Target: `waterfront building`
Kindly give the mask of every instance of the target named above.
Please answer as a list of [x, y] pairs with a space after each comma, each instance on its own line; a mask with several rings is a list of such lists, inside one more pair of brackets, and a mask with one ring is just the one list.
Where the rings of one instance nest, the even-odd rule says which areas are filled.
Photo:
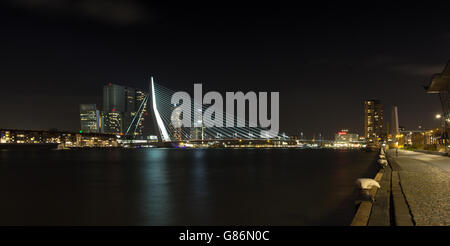
[[344, 129], [335, 134], [335, 142], [345, 142], [343, 143], [358, 142], [359, 140], [359, 135], [354, 133], [349, 133], [347, 129]]
[[365, 100], [365, 106], [364, 110], [365, 110], [364, 116], [365, 116], [364, 124], [364, 128], [365, 132], [364, 134], [369, 144], [378, 144], [382, 137], [384, 132], [383, 125], [383, 106], [379, 100]]
[[114, 110], [118, 112], [124, 112], [125, 110], [125, 104], [126, 100], [125, 87], [120, 85], [109, 83], [110, 84], [104, 86], [103, 89], [103, 111], [108, 112], [110, 112]]
[[[136, 90], [135, 93], [135, 101], [136, 99], [135, 109], [133, 114], [135, 114], [139, 111], [140, 105], [144, 102], [145, 98], [147, 95], [146, 93], [140, 90]], [[136, 135], [143, 135], [144, 133], [144, 117], [149, 115], [148, 114], [146, 107], [143, 107], [142, 111], [142, 115], [138, 124], [136, 132]]]
[[[143, 109], [142, 114], [137, 116], [138, 111], [145, 99], [146, 93], [140, 90], [133, 88], [111, 83], [103, 87], [103, 110], [105, 125], [105, 133], [123, 134], [126, 132], [131, 123], [133, 122], [133, 127], [137, 125], [135, 133], [137, 135], [142, 135], [144, 127], [144, 118], [147, 114], [145, 108]], [[133, 121], [136, 116], [141, 118], [140, 119]]]
[[103, 87], [103, 112], [105, 124], [105, 132], [108, 133], [118, 134], [122, 133], [123, 129], [123, 115], [125, 111], [126, 95], [125, 87], [110, 83]]
[[430, 129], [429, 130], [421, 128], [417, 130], [407, 130], [403, 129], [399, 131], [399, 132], [395, 137], [395, 144], [391, 147], [397, 148], [401, 148], [423, 150], [440, 151], [443, 147], [441, 141], [442, 129], [438, 128]]
[[123, 130], [123, 122], [122, 113], [118, 112], [114, 109], [110, 112], [104, 112], [105, 130], [105, 133], [119, 134], [123, 133], [122, 128]]
[[2, 131], [0, 134], [0, 143], [9, 143], [13, 140], [11, 140], [11, 135], [10, 131]]
[[[130, 125], [132, 121], [136, 114], [136, 90], [128, 87], [122, 87], [124, 88], [125, 98], [125, 107], [123, 113], [123, 127], [126, 128]], [[126, 131], [128, 129], [122, 129], [122, 131]]]
[[347, 129], [344, 129], [335, 134], [334, 145], [336, 147], [358, 147], [360, 146], [359, 135], [354, 133], [349, 133]]
[[90, 133], [101, 133], [103, 130], [103, 124], [102, 115], [101, 115], [99, 110], [97, 110], [96, 104], [80, 104], [80, 126], [81, 132]]
[[62, 131], [47, 131], [29, 130], [7, 129], [0, 129], [0, 144], [59, 144], [61, 148], [78, 147], [118, 147], [118, 142], [116, 136], [111, 134], [91, 133], [78, 133]]

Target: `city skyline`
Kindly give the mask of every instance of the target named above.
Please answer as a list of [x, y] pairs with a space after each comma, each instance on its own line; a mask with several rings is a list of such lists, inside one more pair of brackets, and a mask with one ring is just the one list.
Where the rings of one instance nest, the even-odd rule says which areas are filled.
[[[158, 3], [141, 0], [5, 0], [0, 2], [0, 196], [0, 224], [9, 233], [9, 227], [48, 227], [50, 232], [32, 229], [44, 240], [54, 238], [54, 227], [76, 228], [76, 239], [87, 229], [104, 240], [126, 232], [139, 231], [149, 242], [186, 243], [279, 243], [280, 238], [301, 243], [308, 241], [302, 234], [313, 236], [315, 242], [326, 234], [319, 229], [312, 233], [307, 228], [321, 226], [379, 227], [416, 226], [450, 226], [450, 30], [450, 4], [420, 3], [339, 2], [253, 3], [208, 2]], [[347, 229], [340, 238], [348, 241], [354, 229]], [[95, 230], [97, 226], [112, 228], [113, 236], [106, 235], [107, 229]]]
[[[441, 111], [438, 96], [426, 94], [424, 88], [433, 74], [441, 71], [448, 59], [448, 36], [442, 29], [449, 21], [439, 15], [439, 8], [434, 8], [419, 17], [415, 15], [421, 11], [416, 5], [404, 7], [394, 5], [384, 9], [383, 15], [378, 14], [379, 8], [368, 9], [361, 6], [337, 6], [332, 4], [322, 7], [311, 5], [300, 9], [276, 8], [207, 9], [189, 5], [185, 10], [163, 6], [152, 7], [140, 1], [132, 1], [126, 8], [140, 7], [141, 18], [109, 19], [45, 5], [33, 9], [24, 0], [17, 3], [2, 3], [2, 27], [7, 35], [3, 36], [2, 53], [6, 59], [2, 60], [0, 78], [4, 83], [1, 93], [1, 111], [9, 116], [0, 118], [0, 126], [6, 128], [79, 130], [79, 104], [90, 103], [102, 106], [101, 88], [109, 82], [147, 90], [148, 78], [153, 75], [166, 86], [173, 89], [190, 91], [194, 83], [203, 83], [207, 90], [228, 91], [280, 91], [280, 129], [290, 135], [299, 135], [302, 131], [307, 138], [320, 134], [330, 140], [339, 129], [347, 128], [362, 135], [364, 131], [363, 101], [372, 98], [380, 99], [385, 107], [398, 106], [399, 125], [414, 130], [419, 124], [432, 129], [440, 124], [433, 116]], [[390, 110], [386, 110], [386, 118], [390, 119]], [[26, 41], [28, 37], [33, 37], [33, 42]], [[154, 11], [158, 17], [149, 17]], [[53, 108], [54, 112], [48, 112], [46, 108]], [[13, 103], [16, 99], [22, 103]]]

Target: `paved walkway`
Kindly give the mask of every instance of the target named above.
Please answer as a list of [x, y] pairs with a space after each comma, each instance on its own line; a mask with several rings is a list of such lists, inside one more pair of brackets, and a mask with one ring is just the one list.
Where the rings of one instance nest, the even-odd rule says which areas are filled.
[[445, 156], [434, 155], [408, 151], [399, 150], [398, 158], [395, 154], [395, 150], [389, 150], [388, 153], [398, 166], [397, 167], [400, 178], [400, 183], [416, 225], [443, 225], [450, 226], [450, 158]]

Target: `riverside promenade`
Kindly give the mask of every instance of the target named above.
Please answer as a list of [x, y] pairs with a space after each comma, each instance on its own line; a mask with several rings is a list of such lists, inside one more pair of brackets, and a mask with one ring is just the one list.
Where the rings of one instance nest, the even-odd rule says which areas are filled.
[[[400, 191], [407, 202], [403, 209], [409, 211], [398, 211], [398, 213], [409, 214], [413, 224], [419, 226], [439, 226], [443, 225], [450, 226], [450, 157], [403, 150], [398, 150], [398, 156], [396, 156], [395, 150], [388, 150], [388, 155], [392, 171], [398, 172], [398, 178], [400, 185]], [[394, 199], [394, 208], [395, 206], [395, 197]]]

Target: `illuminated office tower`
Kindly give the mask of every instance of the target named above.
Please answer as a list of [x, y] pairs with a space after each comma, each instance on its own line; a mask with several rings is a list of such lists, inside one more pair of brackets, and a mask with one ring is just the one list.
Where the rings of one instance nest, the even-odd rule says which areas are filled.
[[103, 91], [103, 111], [106, 112], [112, 112], [114, 108], [115, 112], [125, 112], [126, 107], [125, 102], [126, 104], [126, 94], [125, 87], [123, 86], [118, 85], [110, 83], [109, 84], [104, 86]]
[[[137, 116], [138, 111], [147, 95], [143, 92], [130, 87], [110, 83], [104, 86], [103, 91], [103, 111], [105, 122], [105, 133], [124, 134], [129, 129], [137, 135], [143, 134], [144, 122], [144, 116], [147, 115], [144, 107], [142, 115]], [[133, 123], [132, 129], [130, 127], [131, 123]], [[135, 119], [136, 116], [141, 118]]]
[[[136, 100], [134, 113], [135, 115], [138, 111], [144, 100], [147, 95], [145, 92], [138, 90], [136, 90], [135, 93], [135, 102]], [[148, 115], [146, 108], [147, 105], [143, 105], [143, 111], [138, 124], [136, 132], [137, 135], [142, 135], [144, 130], [144, 117]]]
[[97, 110], [97, 108], [95, 104], [80, 104], [80, 123], [81, 127], [80, 128], [82, 132], [89, 133], [101, 133], [103, 129], [103, 125], [102, 117], [99, 110]]
[[135, 89], [127, 87], [124, 87], [125, 95], [125, 108], [123, 112], [123, 131], [126, 131], [128, 127], [131, 123], [136, 114], [136, 96]]
[[379, 100], [366, 100], [365, 103], [365, 114], [364, 112], [365, 118], [364, 123], [365, 137], [369, 143], [377, 143], [383, 136], [383, 106]]
[[124, 86], [117, 85], [110, 83], [103, 87], [103, 113], [104, 117], [105, 133], [109, 133], [118, 134], [123, 133], [123, 128], [124, 122], [123, 118], [126, 107], [126, 91]]
[[124, 132], [122, 130], [123, 126], [123, 122], [122, 113], [118, 112], [116, 112], [113, 108], [112, 112], [104, 112], [104, 117], [105, 133], [107, 133], [120, 134]]

